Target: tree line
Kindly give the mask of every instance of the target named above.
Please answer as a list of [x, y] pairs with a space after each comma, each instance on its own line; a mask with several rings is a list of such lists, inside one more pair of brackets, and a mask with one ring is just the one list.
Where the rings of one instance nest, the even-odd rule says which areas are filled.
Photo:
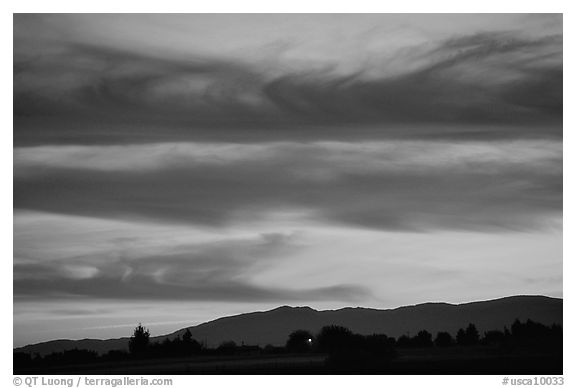
[[434, 336], [426, 330], [422, 330], [411, 336], [407, 333], [396, 338], [381, 334], [362, 335], [353, 332], [345, 327], [334, 325], [324, 326], [316, 335], [306, 330], [296, 330], [289, 335], [284, 346], [276, 346], [268, 345], [264, 347], [243, 344], [239, 345], [232, 341], [222, 342], [219, 346], [211, 348], [194, 338], [189, 329], [172, 339], [166, 338], [162, 341], [151, 341], [149, 330], [140, 324], [134, 330], [128, 342], [128, 351], [112, 350], [101, 356], [94, 351], [75, 349], [53, 353], [43, 356], [19, 352], [14, 353], [14, 367], [39, 367], [55, 365], [87, 364], [95, 362], [113, 362], [151, 358], [210, 356], [248, 356], [272, 354], [317, 353], [329, 354], [328, 361], [334, 363], [343, 362], [347, 363], [392, 360], [397, 354], [397, 350], [405, 348], [443, 348], [455, 346], [491, 346], [506, 350], [527, 348], [536, 349], [562, 349], [562, 326], [555, 324], [549, 326], [529, 320], [525, 322], [515, 320], [510, 327], [484, 332], [481, 336], [475, 325], [471, 323], [466, 327], [458, 330], [455, 336], [446, 331], [440, 331]]

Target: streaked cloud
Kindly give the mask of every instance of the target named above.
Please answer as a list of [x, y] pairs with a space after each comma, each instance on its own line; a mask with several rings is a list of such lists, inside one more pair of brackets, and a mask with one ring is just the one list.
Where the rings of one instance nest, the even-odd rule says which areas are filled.
[[406, 141], [359, 143], [325, 142], [318, 143], [228, 144], [165, 144], [134, 146], [77, 146], [20, 148], [15, 153], [15, 208], [81, 215], [156, 219], [170, 222], [217, 226], [243, 223], [246, 218], [263, 218], [270, 212], [280, 210], [307, 214], [306, 219], [388, 230], [428, 230], [432, 229], [511, 230], [549, 227], [549, 220], [559, 216], [562, 205], [562, 155], [560, 142], [527, 140], [510, 142], [442, 142]]
[[[139, 255], [137, 250], [128, 248], [124, 255], [119, 256], [116, 248], [80, 256], [65, 256], [49, 260], [42, 254], [33, 250], [20, 251], [19, 255], [26, 260], [17, 260], [14, 265], [14, 296], [16, 300], [23, 299], [43, 300], [87, 298], [126, 300], [241, 301], [271, 301], [358, 300], [369, 295], [369, 291], [360, 286], [338, 284], [333, 286], [312, 288], [290, 287], [263, 287], [250, 280], [262, 269], [272, 266], [280, 259], [299, 249], [297, 242], [292, 242], [294, 236], [275, 233], [266, 233], [250, 239], [233, 239], [165, 247], [163, 252], [153, 256]], [[59, 243], [66, 243], [65, 235], [60, 234]], [[17, 236], [27, 230], [17, 230]], [[103, 236], [91, 239], [93, 243]]]
[[[445, 168], [487, 169], [505, 167], [520, 167], [537, 162], [544, 169], [558, 167], [562, 159], [561, 142], [550, 140], [524, 140], [493, 142], [471, 141], [432, 141], [396, 140], [391, 141], [351, 142], [325, 141], [321, 142], [280, 142], [251, 144], [239, 143], [161, 143], [140, 145], [90, 146], [41, 146], [16, 148], [14, 155], [15, 173], [19, 175], [34, 174], [41, 175], [48, 169], [78, 169], [102, 171], [150, 171], [183, 167], [206, 166], [233, 167], [238, 164], [291, 164], [295, 170], [321, 170], [316, 177], [338, 174], [386, 171], [419, 170]], [[300, 162], [294, 164], [294, 158]]]
[[[14, 103], [15, 119], [19, 129], [15, 134], [15, 145], [71, 143], [75, 144], [195, 141], [251, 141], [299, 139], [360, 139], [410, 137], [444, 137], [456, 134], [486, 138], [561, 137], [562, 100], [562, 30], [554, 34], [535, 36], [524, 31], [505, 30], [501, 31], [461, 33], [456, 36], [437, 35], [434, 40], [423, 43], [418, 39], [382, 58], [374, 51], [347, 72], [337, 71], [328, 63], [319, 67], [304, 55], [296, 69], [282, 61], [270, 61], [264, 52], [245, 62], [234, 56], [187, 53], [186, 58], [176, 54], [154, 55], [142, 50], [98, 45], [93, 42], [48, 41], [45, 48], [17, 50], [15, 56]], [[341, 57], [330, 60], [340, 63]], [[388, 64], [391, 57], [397, 64]], [[404, 70], [382, 71], [387, 68]]]

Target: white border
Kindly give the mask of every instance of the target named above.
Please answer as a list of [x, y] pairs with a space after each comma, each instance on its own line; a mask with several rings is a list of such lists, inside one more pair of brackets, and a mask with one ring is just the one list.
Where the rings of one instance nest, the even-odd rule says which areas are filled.
[[[575, 66], [571, 47], [575, 47], [573, 36], [575, 22], [570, 1], [519, 1], [485, 0], [471, 4], [461, 1], [402, 1], [393, 3], [381, 1], [332, 1], [290, 0], [281, 3], [259, 0], [237, 0], [200, 2], [165, 0], [158, 2], [103, 0], [95, 2], [84, 2], [67, 0], [47, 1], [3, 1], [0, 23], [3, 51], [5, 55], [0, 64], [2, 68], [2, 120], [0, 164], [3, 185], [0, 193], [2, 200], [1, 215], [2, 239], [1, 298], [4, 313], [1, 323], [3, 329], [1, 363], [9, 381], [5, 381], [6, 386], [12, 385], [12, 350], [13, 326], [9, 312], [13, 312], [12, 299], [12, 212], [13, 198], [12, 175], [13, 148], [12, 139], [12, 62], [8, 54], [13, 52], [12, 31], [12, 13], [75, 12], [132, 12], [257, 13], [269, 12], [280, 13], [344, 13], [377, 12], [396, 13], [411, 12], [426, 13], [459, 12], [482, 13], [564, 13], [564, 77], [564, 129], [564, 237], [564, 312], [565, 341], [564, 350], [564, 375], [568, 386], [572, 384], [573, 359], [570, 352], [573, 348], [574, 306], [573, 300], [574, 246], [576, 231], [574, 220], [575, 177], [574, 128], [573, 90]], [[427, 387], [434, 386], [449, 387], [499, 387], [503, 376], [294, 376], [278, 378], [278, 376], [173, 376], [176, 387], [216, 385], [267, 386], [272, 383], [278, 388], [292, 388], [296, 384], [315, 386], [382, 385]]]

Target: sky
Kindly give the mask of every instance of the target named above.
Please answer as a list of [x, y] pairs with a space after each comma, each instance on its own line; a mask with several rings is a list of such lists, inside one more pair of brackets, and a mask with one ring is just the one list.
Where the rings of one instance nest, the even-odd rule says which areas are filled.
[[107, 338], [127, 336], [140, 321], [156, 336], [223, 316], [290, 305], [330, 310], [350, 306], [389, 308], [426, 302], [461, 303], [526, 293], [562, 297], [562, 15], [546, 14], [18, 14], [14, 15], [14, 247], [14, 346], [61, 338]]

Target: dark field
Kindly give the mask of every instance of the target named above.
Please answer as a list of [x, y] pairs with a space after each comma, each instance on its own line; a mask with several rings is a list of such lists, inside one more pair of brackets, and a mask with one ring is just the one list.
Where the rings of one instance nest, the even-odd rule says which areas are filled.
[[499, 348], [485, 346], [472, 347], [426, 348], [401, 349], [394, 360], [360, 359], [351, 355], [342, 359], [332, 359], [326, 354], [299, 354], [210, 357], [189, 357], [137, 360], [54, 366], [39, 368], [15, 368], [15, 374], [135, 374], [143, 375], [148, 374], [524, 374], [561, 375], [563, 371], [562, 354], [558, 352], [543, 353], [526, 351], [521, 354], [499, 354]]

